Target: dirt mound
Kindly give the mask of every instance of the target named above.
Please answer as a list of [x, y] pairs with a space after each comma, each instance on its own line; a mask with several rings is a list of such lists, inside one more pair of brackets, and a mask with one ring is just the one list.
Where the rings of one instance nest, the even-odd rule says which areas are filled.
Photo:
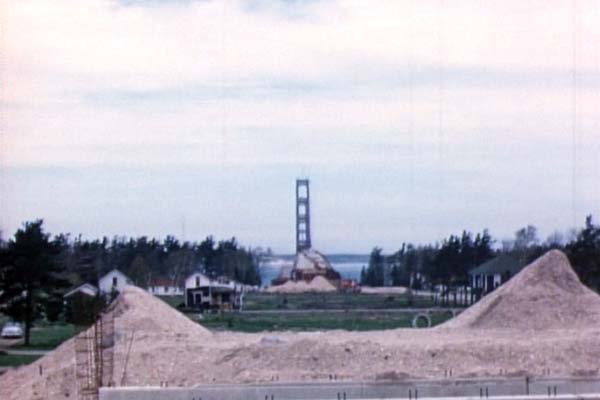
[[[211, 338], [210, 332], [174, 309], [161, 300], [141, 289], [133, 286], [127, 286], [109, 307], [115, 316], [114, 381], [118, 384], [127, 383], [130, 376], [151, 375], [149, 370], [157, 370], [153, 373], [163, 373], [165, 371], [154, 367], [153, 358], [159, 357], [167, 352], [173, 347], [179, 346], [179, 351], [173, 351], [174, 357], [183, 357], [186, 347], [205, 342]], [[75, 338], [72, 338], [34, 363], [8, 372], [0, 377], [0, 400], [43, 399], [64, 399], [76, 397], [75, 363]], [[175, 361], [163, 356], [172, 365]]]
[[71, 399], [76, 398], [75, 375], [75, 362], [74, 339], [70, 339], [48, 354], [31, 364], [14, 370], [10, 370], [0, 377], [0, 399], [7, 400], [36, 399]]
[[109, 307], [109, 311], [113, 311], [115, 315], [115, 320], [117, 331], [123, 334], [127, 332], [136, 331], [144, 332], [146, 334], [160, 335], [169, 334], [183, 336], [206, 335], [211, 333], [209, 331], [175, 310], [163, 301], [140, 288], [133, 286], [127, 286]]
[[316, 292], [334, 292], [338, 289], [330, 282], [325, 278], [321, 276], [317, 276], [308, 283], [302, 280], [295, 282], [290, 280], [281, 285], [273, 286], [267, 289], [267, 292], [272, 293], [293, 293]]
[[551, 250], [526, 267], [509, 281], [452, 320], [440, 326], [440, 328], [480, 328], [493, 329], [497, 328], [530, 329], [538, 330], [583, 327], [600, 327], [600, 297], [582, 284], [571, 266], [567, 257], [559, 250]]
[[317, 291], [324, 292], [333, 292], [337, 291], [337, 288], [329, 281], [325, 278], [321, 276], [316, 276], [310, 283], [311, 288], [312, 288]]

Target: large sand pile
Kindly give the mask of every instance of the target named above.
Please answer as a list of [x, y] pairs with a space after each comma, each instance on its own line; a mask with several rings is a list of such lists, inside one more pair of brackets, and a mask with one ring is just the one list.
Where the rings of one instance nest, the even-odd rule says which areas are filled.
[[554, 250], [547, 253], [526, 267], [509, 281], [488, 295], [454, 319], [444, 324], [439, 328], [479, 328], [494, 329], [499, 328], [522, 329], [548, 329], [590, 327], [600, 327], [600, 297], [582, 284], [571, 266], [567, 257], [560, 251]]
[[61, 345], [53, 351], [31, 364], [14, 370], [10, 370], [0, 377], [0, 400], [57, 399], [76, 398], [75, 365], [74, 338]]
[[[114, 380], [118, 385], [127, 378], [130, 363], [139, 368], [139, 361], [145, 362], [150, 360], [140, 353], [140, 347], [149, 353], [163, 346], [187, 342], [200, 343], [210, 340], [211, 333], [175, 310], [164, 302], [141, 289], [133, 286], [127, 286], [108, 309], [115, 313], [115, 344], [114, 351], [115, 357]], [[75, 367], [75, 337], [64, 343], [56, 349], [32, 364], [9, 372], [0, 377], [0, 399], [53, 399], [74, 398], [76, 394]]]
[[302, 280], [294, 282], [290, 280], [281, 285], [273, 286], [269, 287], [266, 291], [270, 293], [288, 293], [321, 292], [334, 292], [338, 290], [334, 285], [325, 278], [321, 276], [316, 276], [308, 283]]
[[202, 327], [174, 309], [163, 301], [140, 288], [133, 286], [127, 286], [114, 302], [110, 305], [109, 310], [114, 312], [117, 330], [118, 334], [128, 334], [134, 331], [144, 332], [144, 334], [161, 335], [190, 336], [207, 335], [211, 332]]

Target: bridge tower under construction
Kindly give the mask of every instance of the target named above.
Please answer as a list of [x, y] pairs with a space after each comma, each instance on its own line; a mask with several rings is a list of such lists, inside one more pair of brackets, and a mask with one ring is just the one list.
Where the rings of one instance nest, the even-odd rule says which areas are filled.
[[309, 179], [297, 179], [296, 182], [296, 251], [299, 252], [311, 248], [310, 214], [310, 200]]

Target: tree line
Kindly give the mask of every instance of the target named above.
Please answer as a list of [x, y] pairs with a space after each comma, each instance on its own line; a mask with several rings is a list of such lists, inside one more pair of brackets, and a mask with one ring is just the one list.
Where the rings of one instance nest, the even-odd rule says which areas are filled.
[[98, 278], [115, 267], [127, 275], [138, 287], [148, 288], [156, 277], [164, 277], [179, 285], [183, 285], [183, 280], [190, 274], [196, 271], [200, 271], [213, 278], [224, 276], [248, 285], [261, 285], [258, 261], [259, 254], [251, 250], [240, 246], [235, 238], [216, 242], [211, 235], [201, 242], [181, 242], [171, 235], [161, 241], [143, 236], [136, 238], [115, 237], [111, 239], [105, 238], [88, 241], [79, 237], [73, 240], [67, 235], [58, 235], [55, 239], [60, 249], [56, 262], [68, 273], [79, 275], [82, 281], [96, 282]]
[[402, 244], [398, 251], [384, 256], [382, 248], [376, 247], [371, 252], [368, 266], [362, 268], [360, 281], [362, 285], [377, 286], [391, 285], [410, 287], [414, 289], [429, 288], [440, 285], [449, 291], [469, 284], [468, 271], [501, 254], [508, 254], [525, 264], [530, 262], [550, 249], [559, 249], [566, 253], [583, 283], [596, 290], [600, 290], [600, 226], [594, 224], [591, 215], [586, 218], [583, 228], [573, 231], [566, 235], [556, 232], [543, 241], [538, 238], [537, 230], [532, 224], [515, 231], [515, 239], [497, 242], [487, 230], [476, 234], [466, 231], [459, 235], [451, 235], [440, 243], [424, 245]]
[[25, 322], [25, 341], [29, 344], [29, 332], [32, 321], [41, 316], [51, 321], [58, 319], [63, 309], [63, 295], [67, 289], [85, 282], [96, 284], [101, 276], [115, 268], [123, 272], [138, 286], [148, 288], [156, 277], [165, 277], [180, 287], [188, 275], [198, 270], [213, 278], [223, 276], [248, 285], [260, 285], [259, 251], [248, 249], [240, 245], [235, 238], [217, 241], [211, 236], [200, 242], [181, 242], [171, 235], [161, 241], [148, 237], [129, 238], [121, 237], [84, 240], [80, 236], [73, 239], [67, 234], [52, 236], [44, 231], [43, 219], [25, 223], [8, 241], [0, 240], [0, 311], [18, 320]]

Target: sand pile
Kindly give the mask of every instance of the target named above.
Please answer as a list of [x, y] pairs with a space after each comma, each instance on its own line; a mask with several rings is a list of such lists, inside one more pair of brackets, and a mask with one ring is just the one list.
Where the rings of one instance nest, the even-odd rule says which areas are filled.
[[600, 327], [600, 297], [582, 284], [571, 266], [567, 257], [559, 250], [552, 250], [536, 260], [507, 282], [452, 320], [444, 324], [439, 328], [481, 328], [492, 329], [499, 328], [524, 329], [551, 329], [583, 327]]
[[74, 339], [70, 339], [43, 357], [31, 364], [14, 370], [10, 370], [0, 377], [0, 399], [4, 400], [39, 399], [76, 399], [75, 364]]
[[121, 334], [127, 334], [133, 331], [139, 331], [154, 335], [199, 336], [210, 334], [210, 331], [202, 327], [174, 309], [163, 301], [140, 288], [133, 286], [127, 286], [112, 304], [110, 305], [109, 310], [114, 312], [117, 332]]
[[332, 283], [322, 276], [316, 276], [309, 284], [312, 289], [316, 291], [323, 292], [330, 292], [337, 291], [337, 289]]
[[308, 283], [302, 280], [295, 282], [290, 280], [281, 285], [273, 286], [269, 287], [266, 291], [270, 293], [293, 293], [316, 292], [334, 292], [338, 290], [332, 283], [322, 276], [316, 276]]
[[137, 287], [127, 286], [110, 308], [115, 311], [115, 323], [116, 343], [114, 349], [114, 381], [116, 385], [158, 385], [165, 380], [173, 382], [177, 375], [178, 369], [174, 367], [186, 358], [190, 351], [198, 351], [203, 345], [212, 340], [210, 331], [196, 323], [174, 309], [158, 298]]
[[[150, 368], [153, 357], [160, 356], [158, 352], [169, 347], [178, 346], [185, 350], [188, 344], [195, 345], [210, 340], [211, 332], [195, 323], [156, 297], [137, 287], [127, 286], [108, 309], [115, 314], [114, 380], [117, 385], [127, 381], [129, 375], [137, 375], [128, 371], [135, 367], [141, 374], [154, 375], [147, 370], [155, 370], [154, 374], [164, 373], [164, 368]], [[59, 399], [74, 398], [76, 394], [75, 367], [75, 337], [64, 343], [56, 349], [32, 364], [8, 372], [0, 377], [0, 400], [20, 399]], [[181, 351], [173, 351], [174, 357], [182, 357]], [[170, 365], [174, 365], [175, 361], [170, 360]], [[40, 365], [43, 371], [40, 375]]]
[[281, 333], [259, 342], [244, 343], [245, 338], [239, 334], [230, 340], [238, 343], [235, 347], [224, 349], [217, 355], [213, 379], [217, 382], [267, 382], [272, 380], [284, 382], [313, 381], [328, 381], [330, 375], [336, 375], [337, 379], [349, 381], [372, 381], [409, 378], [424, 379], [444, 379], [445, 372], [452, 367], [455, 378], [472, 378], [476, 377], [541, 375], [550, 368], [552, 376], [598, 376], [597, 358], [600, 354], [600, 344], [597, 338], [598, 331], [545, 331], [535, 335], [522, 335], [517, 331], [488, 330], [484, 336], [480, 330], [471, 330], [400, 329], [387, 331], [355, 332], [335, 331], [307, 333]]

